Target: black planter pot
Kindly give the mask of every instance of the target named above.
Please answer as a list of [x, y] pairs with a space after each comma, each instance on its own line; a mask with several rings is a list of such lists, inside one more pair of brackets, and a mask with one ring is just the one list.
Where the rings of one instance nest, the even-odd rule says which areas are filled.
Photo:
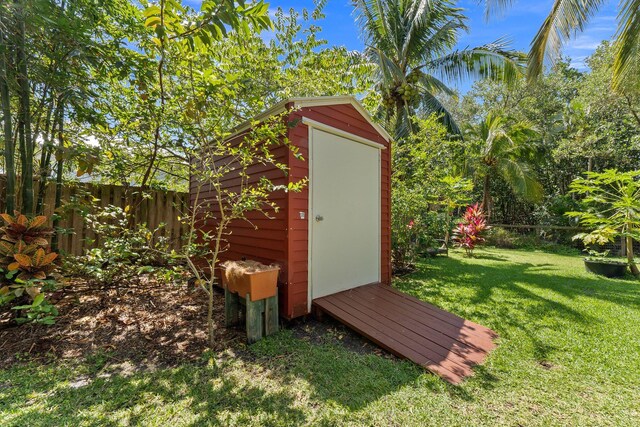
[[625, 274], [628, 266], [626, 263], [618, 262], [605, 262], [585, 259], [584, 262], [586, 271], [599, 275], [611, 278], [616, 277], [623, 277]]

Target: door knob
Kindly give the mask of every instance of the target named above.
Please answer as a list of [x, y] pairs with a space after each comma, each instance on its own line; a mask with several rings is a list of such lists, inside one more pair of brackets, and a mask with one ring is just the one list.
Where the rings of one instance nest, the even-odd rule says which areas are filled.
[[324, 217], [323, 219], [323, 216], [319, 215], [316, 215], [315, 220], [318, 222], [323, 221]]

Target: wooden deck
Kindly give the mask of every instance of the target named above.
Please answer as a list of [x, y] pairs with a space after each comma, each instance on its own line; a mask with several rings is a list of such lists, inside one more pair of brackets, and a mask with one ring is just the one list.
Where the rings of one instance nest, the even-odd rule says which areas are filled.
[[325, 313], [338, 320], [393, 354], [411, 360], [454, 384], [460, 383], [463, 379], [473, 374], [473, 366], [482, 363], [490, 351], [496, 346], [494, 341], [498, 334], [483, 326], [474, 323], [401, 292], [387, 285], [372, 284], [363, 286], [313, 300], [314, 309]]

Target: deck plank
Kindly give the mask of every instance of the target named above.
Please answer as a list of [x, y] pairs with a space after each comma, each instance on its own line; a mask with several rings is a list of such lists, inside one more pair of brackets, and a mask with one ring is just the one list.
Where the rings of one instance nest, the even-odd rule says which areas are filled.
[[495, 347], [493, 340], [489, 335], [483, 332], [479, 333], [475, 330], [465, 326], [464, 322], [460, 322], [457, 327], [436, 317], [434, 317], [428, 312], [423, 312], [419, 310], [412, 304], [408, 304], [405, 300], [394, 295], [389, 296], [386, 290], [380, 289], [389, 286], [380, 286], [376, 288], [363, 289], [360, 287], [349, 291], [357, 294], [361, 297], [376, 302], [381, 293], [388, 303], [385, 307], [399, 315], [401, 315], [420, 323], [426, 328], [432, 329], [438, 334], [454, 339], [462, 344], [467, 346], [476, 347], [478, 351], [486, 353]]
[[473, 375], [473, 366], [484, 362], [488, 354], [495, 346], [496, 333], [483, 326], [467, 320], [394, 289], [387, 285], [373, 284], [359, 287], [313, 300], [313, 305], [395, 355], [411, 360], [452, 383], [457, 384], [467, 377]]

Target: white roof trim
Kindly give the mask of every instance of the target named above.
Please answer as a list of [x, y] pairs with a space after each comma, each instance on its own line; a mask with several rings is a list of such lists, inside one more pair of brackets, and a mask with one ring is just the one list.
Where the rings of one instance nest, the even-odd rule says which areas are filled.
[[302, 123], [312, 128], [316, 129], [339, 136], [352, 141], [376, 148], [382, 150], [386, 149], [385, 146], [377, 142], [371, 140], [331, 126], [308, 118], [303, 116]]
[[228, 138], [229, 139], [234, 137], [250, 128], [252, 122], [258, 122], [262, 121], [268, 117], [283, 112], [287, 104], [291, 103], [297, 108], [336, 105], [343, 105], [348, 104], [352, 105], [383, 138], [387, 143], [392, 139], [383, 127], [373, 121], [371, 117], [361, 104], [352, 96], [322, 96], [320, 97], [295, 97], [284, 100], [276, 104], [255, 117], [251, 120], [244, 123], [236, 128]]

